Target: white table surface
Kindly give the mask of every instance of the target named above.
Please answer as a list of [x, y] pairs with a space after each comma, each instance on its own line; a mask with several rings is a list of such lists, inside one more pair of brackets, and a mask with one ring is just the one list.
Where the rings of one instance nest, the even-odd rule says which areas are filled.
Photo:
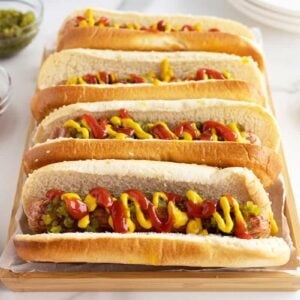
[[[300, 36], [295, 35], [261, 25], [242, 15], [234, 9], [224, 0], [156, 0], [152, 1], [132, 0], [127, 0], [121, 9], [130, 10], [138, 10], [151, 13], [175, 12], [205, 15], [211, 15], [233, 19], [244, 23], [250, 26], [259, 26], [263, 34], [267, 65], [281, 133], [296, 199], [300, 199], [300, 165], [299, 161], [300, 145]], [[0, 253], [3, 250], [20, 165], [27, 124], [30, 114], [29, 107], [30, 99], [34, 92], [36, 75], [38, 70], [44, 45], [52, 39], [63, 19], [69, 12], [76, 8], [90, 6], [97, 6], [105, 0], [91, 1], [76, 0], [70, 1], [44, 0], [45, 8], [44, 20], [39, 35], [29, 47], [13, 58], [0, 61], [0, 65], [4, 66], [11, 74], [13, 81], [13, 87], [12, 103], [8, 110], [0, 118], [0, 207], [1, 211], [0, 226]], [[78, 299], [95, 299], [101, 296], [107, 299], [117, 299], [127, 297], [134, 299], [147, 299], [154, 296], [163, 299], [177, 300], [183, 297], [187, 299], [197, 297], [204, 299], [266, 299], [300, 299], [300, 292], [270, 293], [155, 293], [148, 294], [126, 293], [68, 293], [13, 293], [9, 291], [0, 283], [0, 300], [25, 299], [53, 299], [57, 300]]]

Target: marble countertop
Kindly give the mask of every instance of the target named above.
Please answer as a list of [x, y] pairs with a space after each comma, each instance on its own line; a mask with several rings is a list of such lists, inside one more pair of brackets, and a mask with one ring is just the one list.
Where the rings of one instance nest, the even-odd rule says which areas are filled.
[[[173, 13], [177, 12], [204, 15], [212, 15], [240, 21], [252, 27], [260, 27], [262, 32], [269, 76], [284, 148], [296, 199], [300, 200], [300, 161], [299, 157], [300, 149], [300, 90], [300, 35], [294, 35], [262, 25], [242, 15], [233, 8], [224, 0], [169, 0], [155, 0], [151, 1], [127, 0], [121, 5], [120, 9], [129, 10], [137, 10], [151, 13], [162, 12]], [[94, 0], [87, 1], [81, 0], [66, 1], [52, 0], [44, 1], [45, 7], [44, 21], [38, 36], [30, 46], [13, 58], [0, 61], [0, 65], [4, 66], [10, 72], [13, 82], [12, 104], [4, 114], [0, 116], [0, 164], [1, 168], [0, 175], [0, 205], [1, 209], [0, 228], [0, 253], [3, 250], [20, 166], [26, 129], [30, 114], [29, 107], [30, 99], [34, 91], [36, 78], [44, 46], [52, 39], [63, 19], [69, 12], [76, 8], [90, 6], [98, 6], [108, 1]], [[105, 293], [100, 296], [106, 299], [115, 299], [127, 297], [134, 299], [141, 298], [146, 299], [154, 296], [174, 300], [184, 297], [187, 299], [201, 296], [204, 299], [238, 299], [242, 297], [248, 299], [296, 299], [300, 299], [300, 292], [290, 293], [284, 293], [164, 293], [142, 294], [130, 293]], [[39, 293], [13, 293], [7, 290], [0, 283], [0, 300], [25, 299], [50, 299], [54, 296], [56, 300], [79, 299], [96, 299], [100, 294], [94, 293], [49, 293], [45, 294]], [[111, 7], [114, 1], [109, 1]]]

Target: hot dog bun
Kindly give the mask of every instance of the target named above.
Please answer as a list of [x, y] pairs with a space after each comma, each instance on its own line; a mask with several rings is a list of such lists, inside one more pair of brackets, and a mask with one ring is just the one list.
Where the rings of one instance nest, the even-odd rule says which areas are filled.
[[136, 75], [147, 74], [150, 70], [156, 74], [160, 74], [161, 68], [161, 62], [165, 59], [167, 59], [174, 71], [174, 76], [177, 78], [187, 77], [196, 72], [200, 67], [214, 69], [220, 72], [229, 72], [233, 79], [245, 81], [257, 86], [260, 90], [265, 91], [263, 77], [256, 64], [250, 57], [242, 58], [238, 56], [218, 53], [198, 52], [149, 52], [100, 50], [80, 49], [71, 49], [52, 54], [46, 60], [43, 64], [38, 75], [37, 86], [38, 89], [43, 89], [54, 86], [67, 79], [74, 76], [81, 76], [90, 73], [92, 74], [101, 71], [111, 72], [116, 73], [120, 78], [129, 74], [138, 74]]
[[117, 114], [120, 109], [124, 108], [132, 115], [133, 119], [143, 122], [151, 122], [164, 121], [173, 128], [181, 121], [186, 120], [190, 120], [202, 122], [209, 120], [213, 120], [226, 123], [237, 123], [242, 124], [246, 131], [250, 131], [256, 134], [260, 138], [262, 145], [277, 150], [279, 145], [280, 139], [279, 132], [275, 118], [265, 109], [261, 106], [250, 103], [231, 101], [225, 101], [221, 99], [203, 99], [199, 100], [189, 100], [167, 101], [161, 100], [153, 101], [149, 100], [141, 101], [121, 101], [88, 103], [78, 103], [63, 107], [55, 111], [42, 121], [37, 128], [34, 138], [34, 143], [41, 143], [47, 140], [52, 130], [56, 126], [62, 126], [65, 121], [75, 118], [85, 113], [92, 113], [97, 119], [104, 115], [110, 117]]
[[[240, 102], [224, 101], [216, 99], [204, 100], [178, 101], [122, 101], [75, 104], [64, 107], [52, 113], [40, 123], [34, 136], [34, 145], [25, 155], [23, 161], [25, 171], [28, 173], [47, 164], [67, 160], [92, 159], [105, 159], [109, 158], [120, 159], [145, 159], [204, 164], [221, 167], [236, 166], [249, 167], [260, 178], [265, 186], [270, 185], [277, 177], [282, 167], [280, 157], [274, 150], [278, 148], [279, 138], [278, 129], [273, 117], [264, 109], [258, 105]], [[111, 116], [118, 113], [120, 108], [126, 108], [136, 121], [164, 121], [171, 127], [183, 120], [200, 121], [214, 120], [227, 123], [236, 122], [244, 126], [246, 130], [253, 131], [260, 139], [263, 146], [232, 142], [183, 141], [175, 140], [128, 140], [91, 139], [87, 140], [62, 138], [46, 141], [49, 137], [51, 131], [56, 127], [62, 126], [65, 121], [73, 117], [79, 116], [85, 113], [90, 113], [98, 118], [102, 115]]]
[[[232, 55], [202, 52], [175, 52], [171, 53], [153, 52], [130, 52], [103, 50], [72, 49], [53, 54], [45, 61], [39, 73], [37, 86], [38, 90], [32, 101], [32, 112], [35, 118], [40, 120], [52, 109], [67, 104], [86, 101], [90, 98], [94, 101], [122, 99], [144, 99], [153, 95], [162, 99], [177, 99], [188, 91], [188, 98], [209, 97], [223, 96], [226, 100], [233, 94], [233, 99], [250, 100], [263, 104], [266, 93], [263, 77], [256, 64], [251, 58], [242, 58]], [[135, 74], [139, 75], [146, 74], [151, 71], [158, 75], [161, 70], [161, 61], [167, 59], [174, 72], [174, 76], [178, 78], [184, 78], [196, 73], [199, 68], [210, 68], [220, 72], [230, 72], [232, 79], [228, 80], [210, 80], [177, 82], [166, 83], [162, 82], [157, 86], [149, 83], [131, 84], [97, 85], [85, 84], [77, 86], [71, 85], [57, 85], [74, 76], [81, 76], [91, 73], [102, 71], [115, 73], [119, 77]], [[71, 93], [63, 97], [58, 94]], [[74, 101], [70, 98], [75, 94]]]
[[[138, 30], [122, 29], [118, 29], [111, 27], [100, 28], [100, 26], [76, 27], [76, 17], [86, 15], [84, 10], [74, 12], [65, 21], [61, 28], [58, 36], [57, 47], [58, 51], [65, 49], [78, 48], [105, 49], [134, 51], [132, 50], [145, 51], [199, 51], [216, 52], [234, 54], [241, 56], [252, 56], [263, 71], [264, 67], [264, 59], [261, 51], [254, 41], [254, 36], [250, 29], [240, 23], [234, 21], [212, 17], [206, 17], [179, 15], [150, 15], [128, 12], [117, 12], [98, 9], [93, 9], [93, 13], [95, 20], [105, 17], [109, 19], [111, 23], [125, 24], [132, 23], [142, 25], [148, 27], [157, 22], [163, 20], [171, 26], [182, 26], [186, 24], [194, 25], [199, 23], [203, 29], [201, 31], [177, 32], [153, 32]], [[218, 28], [221, 32], [208, 32], [213, 28]]]
[[262, 93], [259, 92], [257, 88], [250, 84], [243, 81], [235, 80], [212, 81], [185, 82], [169, 84], [162, 84], [158, 86], [140, 84], [138, 85], [98, 85], [56, 86], [37, 91], [32, 98], [31, 108], [34, 118], [39, 122], [53, 110], [62, 106], [80, 102], [93, 102], [102, 101], [121, 100], [125, 99], [132, 100], [158, 100], [162, 99], [167, 100], [190, 99], [213, 98], [219, 98], [231, 100], [253, 102], [265, 106], [266, 100]]
[[[213, 235], [203, 236], [180, 234], [141, 233], [127, 234], [105, 233], [79, 233], [47, 234], [31, 235], [17, 234], [14, 241], [18, 255], [25, 260], [32, 261], [116, 263], [216, 267], [252, 267], [275, 266], [284, 264], [289, 260], [290, 249], [282, 238], [277, 237], [243, 240], [236, 238]], [[267, 195], [258, 179], [249, 170], [241, 168], [230, 168], [221, 170], [205, 166], [201, 166], [163, 162], [109, 160], [105, 161], [83, 161], [58, 163], [44, 167], [34, 172], [27, 180], [23, 189], [22, 198], [25, 214], [29, 216], [32, 203], [42, 198], [49, 189], [59, 189], [72, 191], [84, 196], [94, 186], [103, 186], [117, 194], [128, 188], [133, 187], [144, 191], [163, 190], [169, 190], [176, 193], [183, 193], [187, 189], [195, 189], [204, 196], [213, 198], [228, 193], [237, 198], [239, 202], [252, 201], [266, 211], [270, 210], [270, 202]]]

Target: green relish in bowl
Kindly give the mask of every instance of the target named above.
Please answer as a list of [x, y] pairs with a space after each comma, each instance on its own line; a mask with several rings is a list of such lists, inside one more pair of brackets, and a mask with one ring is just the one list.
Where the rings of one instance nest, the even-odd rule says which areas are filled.
[[[38, 31], [42, 13], [42, 5], [40, 2], [40, 11], [36, 11], [33, 1], [4, 1], [0, 3], [0, 57], [7, 57], [13, 55], [22, 49], [29, 44], [36, 35]], [[1, 4], [6, 2], [10, 4], [5, 6]], [[36, 2], [39, 4], [39, 1]]]
[[13, 9], [8, 9], [6, 10], [0, 9], [0, 38], [3, 38], [18, 37], [23, 33], [25, 28], [32, 24], [36, 21], [36, 17], [32, 11], [29, 11], [24, 13], [17, 11]]

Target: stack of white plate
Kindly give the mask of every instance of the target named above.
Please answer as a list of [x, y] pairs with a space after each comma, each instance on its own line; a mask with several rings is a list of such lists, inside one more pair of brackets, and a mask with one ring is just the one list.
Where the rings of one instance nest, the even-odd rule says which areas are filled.
[[253, 19], [270, 26], [280, 29], [296, 33], [300, 33], [300, 0], [228, 0], [236, 9]]

